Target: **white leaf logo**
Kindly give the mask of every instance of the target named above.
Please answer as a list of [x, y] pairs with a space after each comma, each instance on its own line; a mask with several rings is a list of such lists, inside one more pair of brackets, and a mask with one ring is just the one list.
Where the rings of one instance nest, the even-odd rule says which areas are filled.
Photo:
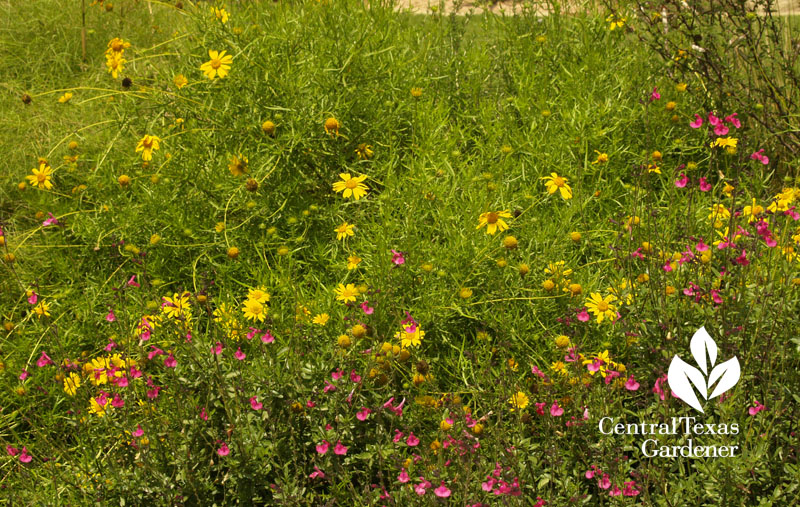
[[[700, 369], [694, 367], [685, 362], [678, 356], [674, 356], [668, 371], [668, 384], [675, 395], [693, 408], [704, 414], [701, 402], [695, 392], [695, 388], [704, 400], [712, 399], [724, 393], [737, 383], [741, 373], [738, 359], [734, 357], [715, 366], [718, 351], [716, 343], [702, 326], [693, 336], [689, 346], [695, 361]], [[709, 396], [709, 390], [716, 385]]]

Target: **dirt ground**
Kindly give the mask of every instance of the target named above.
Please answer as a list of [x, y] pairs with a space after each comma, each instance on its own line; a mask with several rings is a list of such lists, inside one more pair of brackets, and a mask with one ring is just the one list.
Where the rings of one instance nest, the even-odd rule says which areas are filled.
[[[502, 0], [495, 3], [479, 0], [461, 0], [457, 8], [453, 7], [457, 2], [450, 0], [443, 0], [440, 4], [440, 0], [398, 0], [398, 6], [399, 10], [409, 9], [413, 12], [420, 13], [430, 13], [440, 9], [442, 3], [444, 7], [444, 12], [449, 14], [454, 11], [458, 14], [467, 14], [471, 12], [477, 14], [488, 11], [498, 14], [512, 15], [516, 11], [520, 10], [521, 2], [512, 0]], [[778, 12], [784, 15], [800, 15], [800, 0], [777, 0]], [[601, 4], [598, 2], [593, 5], [583, 4], [574, 8], [583, 9], [588, 8], [592, 10], [605, 11]], [[546, 7], [541, 7], [542, 15], [547, 13]]]

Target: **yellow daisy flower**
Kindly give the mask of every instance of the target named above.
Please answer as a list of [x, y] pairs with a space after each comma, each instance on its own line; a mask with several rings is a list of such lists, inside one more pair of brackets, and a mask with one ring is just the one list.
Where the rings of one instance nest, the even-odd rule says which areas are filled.
[[348, 173], [340, 173], [339, 175], [342, 181], [333, 182], [333, 190], [336, 192], [342, 192], [343, 198], [348, 198], [352, 196], [356, 201], [367, 194], [368, 187], [362, 183], [368, 176], [364, 175], [353, 177]]
[[354, 236], [354, 230], [353, 232], [354, 225], [345, 222], [333, 230], [337, 233], [337, 240], [345, 240], [349, 236]]
[[209, 61], [202, 64], [200, 68], [208, 78], [213, 80], [216, 77], [223, 78], [227, 76], [231, 67], [232, 59], [232, 55], [226, 55], [226, 51], [217, 52], [213, 50], [209, 50]]
[[572, 190], [568, 183], [567, 178], [562, 177], [553, 171], [550, 176], [541, 177], [540, 179], [544, 180], [549, 194], [553, 194], [558, 190], [563, 199], [568, 199], [572, 198]]
[[605, 318], [609, 318], [612, 322], [616, 317], [615, 306], [611, 303], [617, 299], [614, 295], [610, 294], [604, 297], [598, 293], [592, 293], [585, 303], [586, 308], [597, 317], [597, 322], [602, 323]]
[[337, 300], [341, 301], [345, 303], [354, 302], [359, 294], [358, 290], [353, 284], [349, 284], [345, 285], [340, 283], [334, 291]]
[[160, 143], [161, 139], [159, 137], [151, 135], [145, 135], [138, 143], [136, 147], [135, 152], [142, 152], [142, 158], [144, 161], [148, 161], [152, 160], [152, 152], [160, 149]]
[[32, 186], [49, 190], [53, 188], [51, 181], [52, 170], [51, 167], [44, 162], [40, 162], [39, 168], [32, 169], [32, 175], [25, 176]]
[[509, 228], [508, 224], [502, 218], [512, 218], [512, 215], [506, 210], [500, 211], [484, 212], [479, 217], [479, 223], [476, 229], [480, 229], [483, 225], [487, 227], [487, 234], [494, 235], [497, 231], [503, 232]]

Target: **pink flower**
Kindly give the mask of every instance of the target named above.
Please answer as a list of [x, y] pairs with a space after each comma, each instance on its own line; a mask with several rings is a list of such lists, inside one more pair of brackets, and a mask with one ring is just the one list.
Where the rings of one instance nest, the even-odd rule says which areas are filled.
[[45, 351], [42, 351], [40, 357], [37, 361], [37, 366], [41, 368], [45, 366], [54, 364], [50, 357], [47, 355]]
[[650, 95], [650, 102], [657, 100], [661, 98], [661, 96], [657, 89], [657, 87], [654, 87], [653, 90]]
[[594, 467], [593, 469], [587, 470], [585, 473], [586, 480], [587, 479], [592, 479], [596, 473]]
[[622, 492], [623, 496], [636, 496], [640, 493], [639, 491], [635, 489], [635, 481], [627, 481], [629, 482], [624, 482], [624, 488]]
[[607, 489], [611, 487], [610, 479], [608, 474], [604, 473], [601, 479], [598, 480], [598, 487], [602, 489]]
[[590, 315], [585, 307], [578, 312], [577, 316], [578, 320], [582, 322], [586, 322], [590, 320]]
[[268, 329], [261, 337], [261, 341], [264, 343], [270, 343], [274, 342], [274, 337]]
[[631, 375], [628, 379], [625, 384], [626, 389], [630, 391], [635, 391], [639, 389], [640, 385], [638, 382], [636, 382], [633, 375]]
[[392, 262], [396, 265], [401, 265], [405, 263], [404, 253], [393, 249], [391, 250], [392, 254]]
[[47, 227], [53, 225], [57, 225], [60, 223], [59, 222], [54, 216], [51, 212], [48, 212], [49, 218], [42, 222], [42, 227]]
[[398, 429], [395, 429], [395, 435], [393, 438], [393, 442], [396, 443], [400, 441], [404, 435], [405, 434]]
[[748, 412], [750, 416], [754, 416], [759, 412], [763, 410], [766, 410], [766, 407], [758, 401], [756, 399], [755, 404], [755, 406], [748, 408]]
[[361, 382], [362, 378], [361, 376], [357, 374], [355, 369], [352, 369], [350, 373], [350, 379], [353, 383], [357, 383]]
[[683, 173], [681, 173], [680, 178], [676, 179], [674, 183], [675, 186], [679, 188], [683, 188], [687, 185], [689, 180], [687, 176]]
[[711, 125], [715, 127], [722, 124], [722, 122], [719, 118], [715, 116], [713, 112], [709, 112], [708, 116], [708, 120]]
[[749, 156], [753, 160], [757, 160], [763, 164], [765, 165], [769, 164], [769, 158], [765, 155], [763, 154], [764, 150], [763, 148], [753, 153]]
[[117, 392], [111, 402], [112, 406], [116, 408], [122, 408], [125, 404], [124, 400], [122, 399], [118, 393]]
[[126, 285], [138, 288], [140, 287], [140, 284], [136, 282], [136, 276], [138, 275], [132, 275], [128, 281]]
[[737, 129], [741, 127], [741, 123], [738, 119], [737, 117], [738, 113], [734, 113], [724, 118], [726, 119], [723, 119], [727, 122], [732, 124]]
[[695, 120], [688, 125], [692, 128], [695, 129], [699, 128], [703, 124], [703, 120], [701, 116], [697, 114], [695, 114]]
[[143, 430], [140, 425], [137, 425], [137, 429], [132, 432], [132, 436], [137, 438], [143, 436], [144, 433]]
[[715, 135], [719, 136], [723, 136], [728, 134], [729, 130], [729, 128], [722, 124], [718, 124], [720, 125], [715, 126], [714, 131]]
[[419, 477], [421, 482], [414, 486], [414, 490], [417, 495], [422, 496], [426, 494], [427, 489], [431, 488], [432, 484], [421, 476]]
[[712, 186], [709, 182], [708, 184], [706, 177], [701, 177], [699, 181], [699, 187], [702, 192], [706, 192], [711, 190]]
[[166, 359], [164, 361], [164, 365], [169, 368], [175, 368], [177, 365], [177, 361], [172, 353], [170, 353]]
[[249, 399], [251, 406], [253, 410], [260, 410], [263, 408], [263, 404], [261, 403], [257, 400], [257, 396], [254, 396]]
[[365, 301], [361, 303], [361, 305], [362, 311], [367, 315], [371, 315], [374, 311], [374, 307], [369, 307], [368, 302], [369, 301]]
[[532, 374], [539, 376], [541, 378], [546, 378], [546, 376], [541, 370], [540, 371], [536, 365], [533, 365], [531, 370]]
[[228, 455], [230, 451], [228, 445], [224, 442], [223, 441], [217, 451], [217, 453], [220, 457], [224, 457]]
[[309, 475], [309, 478], [313, 479], [320, 478], [325, 478], [325, 474], [315, 465], [314, 467], [314, 471]]
[[316, 445], [316, 451], [321, 455], [323, 455], [327, 453], [330, 445], [326, 440], [323, 440], [321, 444]]
[[211, 350], [214, 355], [220, 355], [222, 352], [223, 346], [221, 342], [217, 341], [215, 345]]
[[163, 355], [167, 354], [164, 351], [157, 347], [153, 345], [151, 345], [151, 349], [152, 349], [148, 354], [148, 360], [152, 360], [155, 357], [159, 355]]
[[712, 299], [713, 300], [715, 304], [722, 304], [723, 300], [720, 295], [720, 291], [716, 289], [712, 289], [710, 292]]
[[361, 407], [363, 408], [361, 410], [357, 412], [356, 417], [359, 421], [365, 421], [368, 417], [371, 412], [370, 408], [365, 407]]
[[696, 251], [701, 252], [703, 252], [709, 250], [709, 246], [701, 239], [696, 245], [695, 247]]
[[441, 481], [440, 486], [434, 490], [434, 494], [438, 497], [443, 498], [447, 498], [451, 495], [451, 491], [446, 487], [444, 481]]
[[7, 445], [6, 447], [7, 453], [11, 456], [15, 456], [19, 453], [19, 449], [16, 448], [10, 445]]
[[114, 322], [116, 321], [116, 317], [112, 309], [111, 308], [105, 318], [106, 321], [110, 322]]
[[407, 445], [413, 447], [417, 446], [420, 442], [419, 438], [414, 435], [412, 431], [408, 437], [406, 441]]
[[348, 451], [348, 448], [343, 445], [342, 445], [340, 441], [336, 441], [338, 442], [334, 448], [334, 454], [339, 455], [346, 455]]
[[558, 402], [554, 401], [550, 408], [550, 412], [551, 416], [555, 417], [559, 417], [563, 415], [564, 411], [563, 408], [559, 407]]
[[335, 381], [339, 380], [344, 374], [344, 373], [341, 369], [337, 369], [337, 370], [331, 373], [332, 380]]
[[665, 401], [666, 393], [661, 386], [663, 383], [667, 382], [667, 374], [664, 375], [658, 378], [655, 382], [654, 389], [651, 391], [659, 395], [661, 401]]
[[410, 478], [405, 468], [402, 468], [400, 473], [398, 476], [398, 481], [405, 484], [405, 483], [409, 482]]
[[199, 416], [202, 420], [207, 421], [208, 419], [208, 415], [205, 407], [203, 407], [200, 412]]
[[32, 458], [32, 456], [28, 454], [27, 449], [24, 445], [21, 453], [19, 457], [19, 461], [23, 463], [27, 463], [31, 462]]
[[246, 354], [242, 352], [241, 347], [237, 347], [237, 351], [234, 354], [234, 355], [236, 359], [241, 361], [245, 359], [246, 358]]
[[19, 379], [24, 381], [27, 377], [28, 379], [29, 374], [26, 369], [23, 368], [21, 374], [19, 375]]
[[540, 497], [537, 496], [537, 501], [534, 505], [533, 507], [542, 507], [548, 503]]
[[36, 304], [38, 300], [38, 296], [36, 292], [32, 290], [31, 294], [27, 300], [29, 304], [34, 305]]
[[620, 496], [622, 493], [618, 486], [614, 485], [611, 491], [609, 491], [609, 495], [612, 496]]
[[109, 342], [104, 348], [104, 349], [106, 352], [110, 352], [111, 350], [117, 346], [117, 345], [113, 340], [109, 340]]
[[751, 262], [747, 259], [746, 255], [746, 251], [747, 250], [743, 249], [740, 255], [734, 260], [737, 264], [745, 266], [749, 264]]

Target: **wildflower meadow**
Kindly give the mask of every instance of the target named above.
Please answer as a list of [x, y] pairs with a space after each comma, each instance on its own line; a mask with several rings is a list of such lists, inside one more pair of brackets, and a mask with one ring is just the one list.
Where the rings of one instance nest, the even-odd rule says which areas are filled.
[[0, 175], [0, 503], [10, 505], [530, 505], [785, 506], [800, 499], [800, 269], [800, 65], [800, 23], [768, 0], [714, 7], [714, 2], [522, 2], [435, 4], [410, 9], [390, 1], [9, 0], [0, 2], [0, 132], [5, 150]]

